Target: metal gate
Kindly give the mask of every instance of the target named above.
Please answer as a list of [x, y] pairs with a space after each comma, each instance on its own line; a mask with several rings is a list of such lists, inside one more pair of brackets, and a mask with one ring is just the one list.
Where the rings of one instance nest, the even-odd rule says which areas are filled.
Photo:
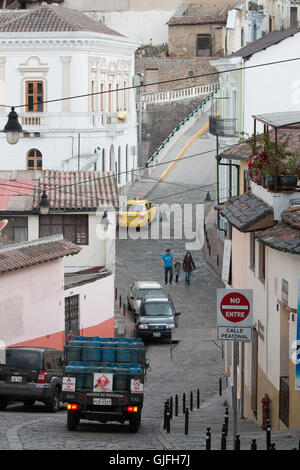
[[72, 336], [78, 336], [79, 334], [79, 295], [73, 295], [75, 296], [66, 297], [65, 300], [65, 342], [66, 344], [67, 337], [70, 331]]
[[288, 427], [289, 427], [289, 377], [280, 377], [280, 382], [279, 403], [279, 417], [282, 422]]

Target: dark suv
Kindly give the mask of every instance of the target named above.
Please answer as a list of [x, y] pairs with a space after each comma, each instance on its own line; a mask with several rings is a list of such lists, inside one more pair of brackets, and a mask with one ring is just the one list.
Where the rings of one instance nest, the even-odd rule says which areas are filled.
[[7, 347], [5, 353], [6, 358], [0, 364], [0, 410], [5, 410], [9, 401], [20, 401], [29, 406], [33, 405], [36, 400], [44, 402], [50, 412], [54, 412], [58, 411], [62, 387], [63, 365], [63, 352], [56, 349], [41, 347]]
[[172, 329], [178, 326], [178, 318], [179, 312], [176, 312], [171, 297], [166, 295], [159, 295], [155, 296], [146, 296], [142, 299], [136, 325], [136, 336], [146, 338], [172, 338]]

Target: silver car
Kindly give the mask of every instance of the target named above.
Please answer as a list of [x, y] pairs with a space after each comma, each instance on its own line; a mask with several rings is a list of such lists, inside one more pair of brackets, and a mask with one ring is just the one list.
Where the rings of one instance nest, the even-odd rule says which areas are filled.
[[137, 281], [130, 284], [129, 287], [127, 299], [128, 305], [128, 310], [134, 312], [135, 316], [139, 314], [140, 307], [141, 301], [143, 297], [148, 296], [165, 295], [162, 286], [158, 282], [152, 281]]

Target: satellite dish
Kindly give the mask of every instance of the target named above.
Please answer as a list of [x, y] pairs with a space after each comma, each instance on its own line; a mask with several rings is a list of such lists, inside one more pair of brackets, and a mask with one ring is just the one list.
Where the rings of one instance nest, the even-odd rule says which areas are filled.
[[4, 228], [5, 228], [8, 223], [8, 220], [6, 219], [2, 220], [0, 222], [0, 234], [1, 232]]

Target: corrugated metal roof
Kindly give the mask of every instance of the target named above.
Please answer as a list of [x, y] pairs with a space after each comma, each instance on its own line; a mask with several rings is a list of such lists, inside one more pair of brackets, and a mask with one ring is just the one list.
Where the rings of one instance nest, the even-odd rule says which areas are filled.
[[300, 32], [300, 28], [291, 28], [283, 30], [277, 30], [273, 31], [265, 36], [245, 46], [234, 53], [230, 57], [240, 57], [247, 58], [258, 52], [259, 52], [282, 41], [283, 40], [296, 34]]

